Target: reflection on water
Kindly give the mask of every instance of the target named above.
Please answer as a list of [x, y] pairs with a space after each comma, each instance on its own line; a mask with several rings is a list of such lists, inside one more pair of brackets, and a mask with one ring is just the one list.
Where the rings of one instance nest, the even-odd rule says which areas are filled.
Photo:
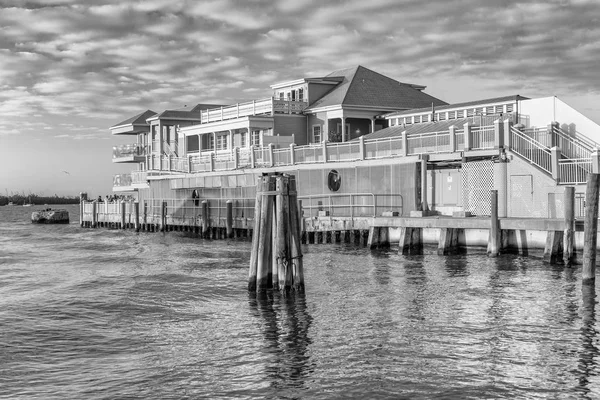
[[598, 375], [596, 358], [597, 359], [599, 352], [597, 343], [598, 339], [598, 330], [596, 326], [595, 308], [596, 304], [595, 284], [586, 284], [582, 286], [582, 316], [581, 339], [582, 342], [577, 371], [579, 375], [579, 380], [578, 391], [585, 395], [585, 398], [597, 398], [592, 392], [590, 386], [590, 377]]
[[193, 239], [176, 233], [154, 234], [118, 230], [82, 229], [77, 226], [31, 226], [28, 214], [6, 217], [0, 212], [0, 294], [0, 398], [55, 399], [143, 398], [148, 399], [237, 398], [405, 398], [416, 399], [443, 398], [600, 398], [598, 319], [595, 314], [597, 298], [592, 288], [581, 286], [581, 268], [546, 265], [538, 256], [505, 255], [490, 260], [483, 249], [452, 256], [438, 256], [435, 248], [426, 248], [424, 255], [400, 256], [396, 249], [371, 251], [348, 244], [304, 246], [306, 294], [270, 292], [257, 296], [246, 291], [250, 242], [238, 240], [212, 241]]
[[286, 389], [300, 389], [306, 384], [306, 380], [312, 371], [308, 349], [312, 342], [309, 336], [309, 330], [312, 320], [307, 310], [305, 293], [294, 291], [283, 293], [276, 291], [269, 291], [258, 293], [249, 293], [250, 314], [261, 322], [261, 330], [264, 337], [264, 346], [263, 351], [269, 355], [265, 371], [270, 386], [278, 396], [286, 397]]

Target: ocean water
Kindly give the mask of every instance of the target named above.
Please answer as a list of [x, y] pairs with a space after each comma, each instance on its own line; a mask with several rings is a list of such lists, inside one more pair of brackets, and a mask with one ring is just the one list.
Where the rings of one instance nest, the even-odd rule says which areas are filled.
[[286, 296], [276, 293], [257, 296], [246, 291], [251, 242], [240, 240], [207, 241], [180, 233], [137, 233], [130, 231], [79, 228], [77, 206], [69, 206], [71, 225], [31, 225], [31, 208], [0, 206], [0, 399], [132, 399], [263, 398], [300, 399], [395, 398], [418, 399], [441, 398], [541, 398], [600, 398], [599, 357], [599, 327], [595, 294], [581, 285], [580, 267], [547, 266], [538, 258], [506, 255], [490, 260], [481, 250], [453, 257], [440, 257], [429, 247], [423, 256], [400, 257], [396, 248], [378, 252], [344, 244], [304, 246], [306, 293]]

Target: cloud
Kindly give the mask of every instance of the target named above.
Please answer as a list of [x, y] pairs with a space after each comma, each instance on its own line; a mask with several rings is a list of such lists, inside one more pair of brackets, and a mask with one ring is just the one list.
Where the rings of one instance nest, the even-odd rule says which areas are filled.
[[497, 82], [498, 91], [513, 90], [547, 94], [600, 93], [596, 64], [600, 56], [600, 12], [593, 1], [559, 0], [526, 3], [518, 1], [485, 2], [470, 0], [431, 0], [426, 7], [418, 0], [345, 0], [321, 3], [313, 0], [252, 1], [232, 0], [187, 1], [167, 0], [126, 1], [100, 0], [92, 3], [81, 0], [5, 0], [0, 8], [0, 113], [15, 123], [32, 114], [66, 120], [88, 118], [93, 126], [110, 126], [111, 122], [149, 108], [158, 110], [196, 102], [241, 102], [269, 95], [269, 84], [309, 76], [316, 76], [360, 64], [402, 81], [427, 84], [428, 80], [453, 80], [480, 82], [481, 87], [469, 87], [470, 91], [489, 90], [490, 82]]

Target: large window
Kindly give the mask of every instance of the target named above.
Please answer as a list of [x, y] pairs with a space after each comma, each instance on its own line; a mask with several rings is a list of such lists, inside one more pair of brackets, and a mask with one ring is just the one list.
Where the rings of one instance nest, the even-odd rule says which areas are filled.
[[313, 125], [313, 143], [320, 143], [322, 140], [322, 129], [320, 125]]
[[241, 148], [245, 148], [247, 144], [246, 137], [246, 132], [242, 131], [241, 133], [240, 131], [240, 146]]

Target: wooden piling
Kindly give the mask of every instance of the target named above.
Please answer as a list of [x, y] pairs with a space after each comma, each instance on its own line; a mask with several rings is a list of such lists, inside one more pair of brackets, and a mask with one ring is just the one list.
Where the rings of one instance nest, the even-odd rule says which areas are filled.
[[209, 231], [210, 227], [209, 222], [209, 205], [208, 200], [203, 200], [202, 203], [202, 234], [203, 238], [207, 238], [210, 233]]
[[551, 230], [547, 232], [547, 237], [544, 251], [543, 260], [548, 263], [555, 264], [562, 261], [563, 255], [563, 231], [557, 231]]
[[261, 177], [257, 190], [257, 199], [255, 207], [255, 227], [250, 265], [249, 282], [248, 286], [251, 291], [262, 291], [272, 288], [286, 291], [291, 289], [304, 290], [304, 281], [300, 239], [300, 222], [298, 211], [295, 178], [289, 175], [272, 174]]
[[262, 200], [261, 209], [261, 218], [258, 222], [260, 226], [258, 254], [257, 277], [256, 287], [258, 291], [265, 290], [272, 286], [272, 279], [268, 279], [272, 276], [270, 259], [271, 255], [271, 246], [273, 196], [264, 193], [273, 191], [274, 187], [274, 179], [270, 176], [264, 176], [261, 193], [256, 195], [266, 197]]
[[139, 202], [137, 201], [135, 202], [134, 203], [135, 222], [135, 223], [134, 227], [136, 232], [139, 232], [140, 230], [140, 219], [139, 206]]
[[160, 231], [165, 232], [166, 232], [166, 224], [167, 204], [166, 202], [162, 202], [161, 207], [161, 214], [160, 227]]
[[422, 254], [423, 247], [422, 240], [422, 228], [408, 227], [400, 227], [399, 254], [406, 255], [415, 255]]
[[457, 251], [458, 241], [458, 229], [454, 228], [440, 228], [440, 234], [437, 253], [439, 255], [446, 255], [451, 254]]
[[574, 247], [575, 214], [575, 188], [571, 186], [565, 188], [564, 199], [564, 217], [565, 225], [563, 237], [563, 262], [569, 267], [575, 258]]
[[233, 238], [234, 234], [233, 227], [233, 204], [232, 200], [228, 200], [226, 203], [226, 232], [227, 238]]
[[300, 213], [301, 204], [297, 198], [297, 188], [295, 176], [290, 176], [288, 185], [289, 191], [289, 214], [291, 237], [291, 255], [292, 277], [292, 282], [293, 288], [297, 291], [304, 291], [303, 257], [301, 247], [301, 234], [303, 230], [302, 224], [305, 221]]
[[586, 191], [585, 207], [584, 236], [583, 267], [582, 272], [582, 283], [587, 284], [595, 284], [595, 278], [597, 236], [598, 218], [598, 207], [600, 183], [600, 174], [594, 173], [588, 173]]
[[488, 240], [487, 255], [490, 257], [496, 257], [499, 255], [500, 241], [500, 227], [498, 215], [498, 190], [491, 190], [491, 210], [490, 227]]
[[97, 211], [98, 203], [95, 201], [93, 201], [92, 206], [92, 227], [95, 228], [97, 227], [98, 216]]
[[120, 204], [120, 227], [121, 229], [125, 229], [126, 225], [126, 203], [125, 201], [121, 201]]

